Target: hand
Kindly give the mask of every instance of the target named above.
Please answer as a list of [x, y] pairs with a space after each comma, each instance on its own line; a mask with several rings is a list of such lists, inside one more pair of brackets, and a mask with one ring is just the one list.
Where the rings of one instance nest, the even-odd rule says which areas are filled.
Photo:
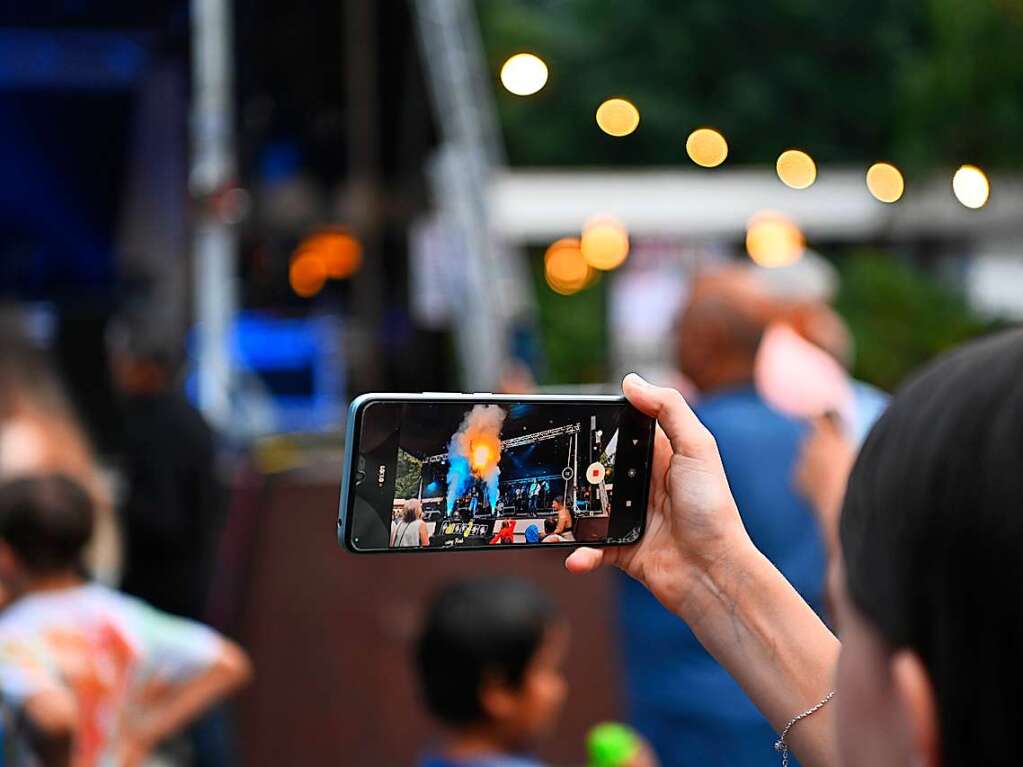
[[714, 440], [677, 391], [651, 385], [634, 373], [623, 381], [623, 393], [636, 408], [657, 420], [650, 492], [644, 536], [636, 543], [628, 546], [577, 549], [566, 559], [566, 568], [575, 573], [587, 572], [605, 564], [617, 566], [642, 583], [667, 607], [687, 620], [699, 610], [694, 588], [708, 582], [712, 571], [743, 549], [752, 547], [731, 494]]
[[802, 445], [795, 473], [796, 487], [808, 500], [817, 516], [830, 550], [833, 554], [837, 549], [837, 537], [838, 521], [847, 480], [854, 461], [855, 453], [853, 446], [834, 422], [826, 418], [819, 418], [814, 421], [811, 432]]
[[118, 759], [116, 763], [119, 767], [143, 767], [154, 746], [144, 737], [137, 737], [127, 732], [120, 739], [118, 747]]

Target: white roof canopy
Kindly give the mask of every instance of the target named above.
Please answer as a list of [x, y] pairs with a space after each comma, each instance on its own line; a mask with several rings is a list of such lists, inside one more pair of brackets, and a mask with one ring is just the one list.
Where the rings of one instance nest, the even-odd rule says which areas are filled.
[[763, 209], [777, 210], [791, 217], [811, 239], [861, 239], [884, 235], [900, 238], [924, 236], [1016, 236], [1023, 216], [1023, 179], [993, 176], [990, 202], [981, 210], [970, 210], [956, 202], [951, 189], [952, 168], [945, 178], [923, 183], [908, 179], [904, 198], [891, 206], [873, 199], [865, 185], [865, 169], [833, 168], [819, 168], [817, 180], [808, 190], [794, 190], [782, 185], [772, 169], [662, 170], [506, 170], [493, 177], [489, 192], [491, 222], [497, 236], [514, 243], [541, 243], [578, 232], [587, 218], [598, 213], [618, 216], [633, 235], [666, 236], [706, 239], [742, 237], [750, 216]]

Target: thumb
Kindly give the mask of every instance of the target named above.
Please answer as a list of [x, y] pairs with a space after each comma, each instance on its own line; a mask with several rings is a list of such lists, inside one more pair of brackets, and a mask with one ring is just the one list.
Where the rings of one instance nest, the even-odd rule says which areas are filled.
[[694, 457], [706, 456], [710, 452], [716, 452], [712, 437], [677, 390], [652, 385], [633, 372], [623, 379], [623, 393], [632, 405], [645, 414], [654, 418], [669, 439], [673, 453]]
[[565, 566], [570, 572], [578, 574], [590, 572], [598, 569], [604, 562], [604, 556], [605, 550], [586, 547], [582, 547], [575, 550], [569, 555], [565, 562]]

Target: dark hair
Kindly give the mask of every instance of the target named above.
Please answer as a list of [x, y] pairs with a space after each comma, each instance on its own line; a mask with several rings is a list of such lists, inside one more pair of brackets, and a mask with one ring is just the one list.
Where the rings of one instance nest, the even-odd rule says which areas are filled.
[[551, 534], [556, 530], [557, 526], [557, 520], [553, 518], [548, 518], [544, 520], [544, 529], [546, 534]]
[[557, 504], [563, 506], [565, 505], [565, 501], [564, 496], [559, 495], [553, 498], [553, 504]]
[[514, 688], [521, 684], [527, 667], [542, 644], [546, 633], [556, 619], [557, 611], [552, 601], [535, 586], [525, 581], [508, 577], [486, 577], [454, 584], [442, 590], [431, 604], [417, 646], [416, 656], [423, 694], [428, 708], [440, 720], [451, 725], [462, 725], [481, 721], [485, 716], [480, 703], [480, 689], [485, 680], [497, 680]]
[[1023, 762], [1018, 735], [1023, 729], [1023, 710], [1016, 698], [1023, 681], [1023, 663], [1018, 655], [1023, 644], [1023, 332], [1010, 332], [974, 343], [941, 359], [902, 389], [867, 438], [850, 478], [840, 528], [850, 598], [894, 648], [911, 648], [921, 656], [934, 686], [941, 728], [942, 762], [947, 767], [961, 767], [982, 761], [989, 765], [1014, 765]]
[[78, 566], [83, 549], [91, 536], [94, 515], [93, 504], [84, 488], [73, 480], [62, 474], [32, 476], [15, 479], [0, 484], [0, 539], [6, 542], [18, 557], [23, 567], [35, 574], [47, 574]]
[[152, 364], [169, 374], [173, 375], [181, 365], [185, 355], [181, 344], [167, 334], [152, 326], [147, 317], [138, 309], [124, 313], [111, 321], [107, 329], [106, 336], [108, 349], [115, 354], [120, 354], [133, 361]]

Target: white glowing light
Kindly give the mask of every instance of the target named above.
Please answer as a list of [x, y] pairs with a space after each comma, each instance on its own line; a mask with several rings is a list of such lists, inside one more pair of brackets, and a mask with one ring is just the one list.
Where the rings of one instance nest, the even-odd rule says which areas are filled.
[[976, 209], [984, 206], [988, 200], [990, 193], [990, 187], [988, 179], [981, 169], [973, 165], [963, 165], [955, 172], [952, 183], [953, 192], [960, 203], [969, 208]]
[[520, 53], [512, 56], [505, 62], [501, 69], [500, 76], [501, 82], [508, 91], [516, 95], [523, 96], [531, 95], [542, 89], [548, 80], [548, 68], [542, 59], [532, 53]]

